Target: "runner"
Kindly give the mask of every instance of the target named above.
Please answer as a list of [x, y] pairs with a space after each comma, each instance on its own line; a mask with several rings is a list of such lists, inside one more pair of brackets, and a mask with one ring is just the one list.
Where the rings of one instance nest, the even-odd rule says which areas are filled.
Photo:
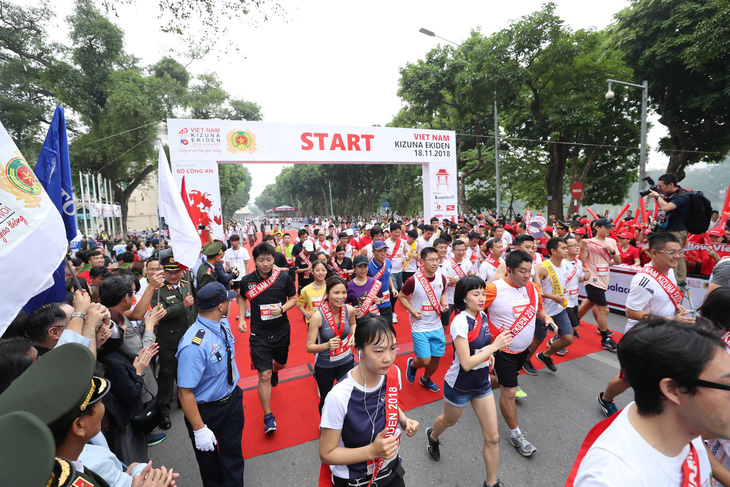
[[373, 245], [378, 241], [383, 241], [383, 232], [380, 226], [373, 226], [370, 231], [370, 233], [372, 240], [371, 242], [365, 245], [360, 247], [359, 255], [365, 255], [370, 261], [373, 257]]
[[249, 244], [251, 248], [254, 248], [256, 244], [257, 238], [256, 228], [254, 223], [252, 222], [248, 222], [246, 226], [246, 234], [247, 232]]
[[[678, 265], [683, 253], [680, 242], [673, 234], [666, 232], [653, 234], [649, 238], [649, 245], [652, 258], [651, 262], [632, 278], [626, 303], [626, 312], [627, 321], [625, 333], [649, 315], [666, 318], [687, 323], [694, 323], [694, 318], [687, 316], [688, 312], [681, 304], [683, 296], [677, 285], [674, 270]], [[623, 371], [610, 380], [604, 392], [598, 394], [597, 401], [600, 408], [606, 417], [613, 415], [617, 410], [614, 399], [630, 387]]]
[[418, 231], [414, 229], [411, 229], [406, 232], [407, 237], [404, 243], [403, 269], [402, 282], [404, 282], [409, 278], [413, 276], [418, 269], [417, 248]]
[[[578, 318], [578, 305], [579, 283], [587, 281], [590, 275], [585, 272], [582, 261], [578, 258], [580, 251], [580, 245], [574, 237], [569, 236], [565, 239], [567, 248], [567, 258], [564, 264], [568, 266], [566, 282], [566, 288], [568, 300], [568, 306], [566, 310], [572, 326], [574, 338], [579, 338], [578, 331], [580, 321]], [[556, 352], [560, 355], [567, 353], [567, 349]]]
[[351, 236], [345, 231], [343, 231], [338, 234], [339, 246], [343, 246], [345, 252], [344, 256], [349, 259], [352, 259], [354, 254], [354, 249], [350, 242]]
[[398, 292], [395, 288], [391, 276], [392, 263], [387, 257], [387, 246], [385, 242], [381, 240], [375, 240], [372, 245], [373, 258], [369, 261], [368, 268], [368, 275], [380, 281], [383, 298], [381, 304], [378, 306], [379, 310], [379, 314], [393, 321], [393, 308], [391, 305], [391, 296], [398, 296]]
[[384, 301], [381, 281], [368, 276], [369, 268], [369, 262], [365, 256], [357, 255], [354, 260], [355, 276], [347, 285], [348, 291], [347, 304], [351, 305], [357, 309], [357, 319], [369, 313], [379, 314], [379, 305]]
[[314, 246], [313, 242], [309, 240], [305, 240], [303, 244], [302, 251], [295, 257], [295, 265], [297, 277], [298, 291], [301, 294], [302, 289], [307, 285], [313, 282], [314, 278], [311, 273], [312, 269], [312, 262], [314, 250]]
[[[554, 364], [551, 357], [556, 353], [565, 349], [573, 343], [573, 333], [570, 319], [566, 310], [568, 305], [567, 290], [568, 265], [564, 265], [564, 260], [567, 256], [567, 245], [561, 237], [553, 237], [547, 243], [547, 248], [550, 253], [550, 258], [539, 265], [534, 277], [534, 282], [538, 288], [542, 290], [543, 304], [546, 313], [550, 316], [557, 327], [558, 336], [551, 338], [548, 344], [548, 349], [536, 355], [537, 360], [541, 362], [552, 372], [556, 372], [557, 368]], [[547, 328], [545, 322], [536, 322], [534, 338], [529, 347], [531, 355], [534, 355], [537, 349], [545, 339], [547, 332]]]
[[[391, 261], [392, 265], [391, 270], [391, 277], [395, 291], [400, 291], [403, 284], [403, 272], [404, 250], [406, 246], [406, 242], [401, 237], [401, 225], [396, 222], [390, 223], [390, 234], [389, 238], [385, 240], [387, 247], [387, 259]], [[397, 297], [395, 294], [391, 294], [390, 300], [392, 309], [394, 310]], [[397, 314], [393, 311], [392, 319], [393, 325], [398, 323]]]
[[635, 400], [617, 414], [600, 422], [588, 433], [567, 480], [566, 486], [654, 486], [671, 487], [690, 486], [709, 487], [714, 484], [708, 454], [700, 435], [720, 439], [730, 435], [727, 402], [728, 376], [730, 369], [730, 356], [722, 339], [701, 328], [660, 318], [655, 318], [638, 324], [624, 335], [620, 343], [618, 354], [621, 366], [635, 392]]
[[322, 462], [330, 467], [323, 466], [320, 477], [320, 485], [398, 487], [406, 486], [403, 480], [404, 472], [398, 454], [402, 430], [411, 438], [419, 429], [419, 423], [408, 418], [398, 407], [398, 392], [401, 387], [400, 372], [394, 364], [396, 356], [396, 337], [390, 321], [383, 317], [371, 315], [358, 321], [354, 336], [360, 363], [335, 385], [326, 397], [322, 413], [319, 452]]
[[434, 234], [435, 230], [433, 226], [429, 224], [425, 224], [423, 228], [421, 236], [417, 239], [416, 256], [416, 260], [420, 262], [421, 257], [421, 253], [424, 249], [429, 247], [433, 247], [433, 243], [435, 239]]
[[504, 331], [510, 331], [513, 337], [512, 343], [494, 354], [495, 361], [494, 370], [501, 390], [500, 399], [500, 410], [510, 430], [510, 444], [518, 449], [519, 453], [528, 458], [538, 450], [527, 439], [518, 426], [515, 399], [518, 384], [517, 375], [527, 359], [529, 352], [528, 347], [534, 335], [535, 320], [540, 319], [552, 324], [552, 319], [548, 316], [543, 307], [542, 297], [538, 289], [531, 281], [533, 259], [526, 251], [516, 250], [509, 253], [505, 260], [507, 273], [505, 277], [487, 284], [485, 289], [486, 297], [485, 309], [487, 312], [491, 336], [497, 336]]
[[[278, 371], [286, 367], [290, 341], [290, 326], [286, 312], [296, 305], [296, 290], [293, 283], [286, 273], [274, 266], [275, 251], [269, 244], [261, 243], [252, 250], [255, 270], [241, 279], [241, 288], [244, 292], [243, 313], [251, 305], [251, 332], [249, 341], [252, 369], [258, 370], [258, 393], [264, 414], [265, 433], [276, 431], [276, 421], [271, 409], [271, 388], [278, 384]], [[239, 320], [238, 331], [244, 334], [247, 330], [246, 320]]]
[[485, 243], [485, 248], [488, 252], [486, 257], [482, 263], [478, 267], [478, 275], [486, 282], [492, 281], [495, 276], [503, 258], [504, 250], [502, 240], [499, 240], [492, 238]]
[[433, 392], [439, 392], [440, 388], [431, 380], [432, 374], [437, 370], [440, 359], [445, 354], [445, 337], [443, 328], [440, 318], [440, 314], [448, 310], [448, 303], [444, 292], [447, 285], [446, 277], [438, 272], [438, 254], [435, 248], [427, 247], [421, 251], [422, 267], [416, 274], [405, 282], [398, 299], [400, 303], [409, 313], [415, 358], [409, 357], [407, 363], [406, 377], [409, 382], [414, 383], [417, 369], [424, 368], [424, 374], [420, 380], [420, 384]]
[[352, 278], [354, 271], [352, 260], [346, 256], [346, 251], [344, 245], [338, 245], [335, 250], [335, 256], [331, 261], [334, 271], [342, 278], [348, 281]]
[[[496, 408], [490, 382], [490, 366], [492, 355], [501, 348], [510, 345], [512, 338], [509, 331], [503, 332], [492, 342], [486, 314], [482, 311], [486, 299], [484, 291], [485, 282], [477, 276], [466, 276], [458, 281], [455, 288], [454, 307], [457, 314], [451, 323], [451, 333], [454, 350], [454, 355], [451, 366], [446, 373], [444, 388], [444, 412], [435, 421], [433, 427], [427, 429], [429, 457], [435, 461], [440, 461], [440, 436], [445, 430], [458, 422], [467, 404], [471, 403], [482, 430], [483, 438], [483, 454], [486, 470], [485, 487], [504, 485], [497, 479], [497, 470], [499, 457], [499, 440]], [[465, 252], [465, 245], [461, 240], [456, 240], [463, 246]]]
[[616, 343], [608, 337], [614, 333], [608, 331], [607, 320], [609, 309], [605, 295], [610, 279], [610, 265], [616, 265], [620, 263], [620, 257], [615, 240], [609, 237], [610, 230], [614, 225], [604, 217], [595, 221], [595, 237], [582, 240], [580, 258], [586, 266], [591, 278], [585, 285], [587, 298], [580, 304], [578, 315], [579, 320], [591, 309], [601, 335], [601, 346], [606, 350], [615, 352], [617, 347]]
[[[248, 263], [250, 257], [247, 249], [241, 247], [241, 240], [239, 236], [234, 234], [230, 238], [231, 247], [225, 251], [223, 258], [226, 273], [231, 273], [234, 269], [238, 270], [238, 275], [230, 282], [232, 290], [236, 291], [237, 295], [236, 301], [237, 301], [239, 311], [243, 304], [243, 298], [240, 291], [240, 282], [244, 275], [248, 274]], [[247, 313], [246, 318], [250, 318], [250, 309]], [[236, 317], [237, 321], [240, 318]]]
[[466, 252], [466, 244], [461, 240], [456, 239], [452, 245], [452, 251], [454, 256], [447, 259], [447, 263], [444, 268], [445, 272], [444, 274], [447, 279], [446, 295], [449, 308], [448, 313], [442, 313], [442, 325], [446, 327], [454, 310], [454, 303], [455, 287], [458, 281], [468, 275], [471, 271], [472, 264], [469, 260], [465, 258]]
[[639, 251], [635, 246], [631, 245], [631, 241], [634, 239], [634, 235], [628, 231], [622, 231], [618, 236], [618, 250], [621, 264], [639, 266], [641, 265]]
[[325, 399], [336, 381], [340, 380], [346, 373], [354, 367], [354, 358], [350, 348], [354, 343], [354, 332], [356, 328], [356, 310], [345, 303], [347, 296], [347, 282], [339, 276], [328, 278], [322, 305], [316, 309], [309, 323], [306, 348], [307, 352], [315, 354], [314, 376], [318, 386], [320, 400], [318, 407], [321, 415]]
[[315, 259], [312, 265], [312, 273], [314, 281], [302, 289], [297, 300], [297, 306], [307, 324], [309, 323], [313, 315], [319, 308], [324, 298], [326, 286], [326, 281], [328, 273], [327, 264], [321, 260]]

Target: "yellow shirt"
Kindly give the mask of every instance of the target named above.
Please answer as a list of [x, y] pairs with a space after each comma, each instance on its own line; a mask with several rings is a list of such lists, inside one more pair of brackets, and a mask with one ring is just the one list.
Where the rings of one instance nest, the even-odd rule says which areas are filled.
[[[325, 294], [326, 288], [324, 285], [321, 289], [315, 289], [314, 286], [315, 283], [311, 283], [303, 288], [297, 300], [297, 305], [305, 307], [305, 311], [312, 312], [317, 310], [321, 304]], [[304, 320], [308, 323], [309, 323], [309, 320]]]

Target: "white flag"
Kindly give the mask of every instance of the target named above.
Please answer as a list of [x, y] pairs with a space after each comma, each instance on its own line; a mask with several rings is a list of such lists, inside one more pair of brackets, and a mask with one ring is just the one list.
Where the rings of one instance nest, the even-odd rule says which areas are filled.
[[158, 165], [158, 176], [159, 210], [160, 216], [165, 218], [165, 222], [169, 229], [172, 250], [176, 261], [191, 269], [195, 266], [201, 250], [201, 242], [200, 237], [184, 205], [181, 194], [174, 181], [162, 144], [158, 141], [159, 160]]
[[68, 245], [64, 223], [59, 212], [1, 123], [0, 124], [0, 273], [5, 283], [0, 298], [0, 337], [30, 298], [47, 289], [53, 284], [52, 273], [57, 270], [65, 255]]

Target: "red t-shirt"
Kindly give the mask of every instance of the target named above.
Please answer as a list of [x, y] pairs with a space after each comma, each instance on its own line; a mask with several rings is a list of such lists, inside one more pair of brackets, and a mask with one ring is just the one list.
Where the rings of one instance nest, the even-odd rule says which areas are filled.
[[629, 265], [635, 265], [635, 259], [639, 257], [639, 251], [636, 247], [629, 245], [628, 251], [624, 252], [620, 246], [619, 249], [619, 254], [621, 258], [621, 263]]
[[371, 238], [366, 236], [362, 236], [358, 241], [357, 246], [358, 250], [360, 250], [372, 243], [372, 239]]

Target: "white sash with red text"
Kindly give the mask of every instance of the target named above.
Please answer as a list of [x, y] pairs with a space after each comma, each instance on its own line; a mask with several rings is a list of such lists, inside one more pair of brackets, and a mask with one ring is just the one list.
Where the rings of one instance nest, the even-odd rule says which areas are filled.
[[453, 258], [449, 258], [449, 262], [450, 262], [452, 267], [459, 278], [465, 277], [466, 275], [462, 268]]
[[[298, 254], [300, 257], [308, 267], [312, 267], [312, 263], [311, 260], [306, 257], [303, 253]], [[308, 271], [303, 273], [303, 277], [307, 280], [310, 276], [310, 271], [309, 273]]]
[[613, 258], [611, 254], [604, 249], [604, 247], [594, 241], [590, 240], [586, 240], [588, 244], [594, 246], [599, 252], [606, 260], [609, 264], [611, 263]]
[[415, 277], [423, 288], [430, 304], [435, 312], [439, 313], [441, 310], [441, 306], [439, 300], [436, 295], [432, 288], [431, 284], [423, 273], [420, 269], [415, 275]]
[[280, 268], [274, 267], [270, 276], [266, 279], [260, 282], [250, 289], [245, 293], [246, 298], [250, 301], [270, 287], [277, 279], [280, 273]]
[[654, 267], [646, 266], [639, 273], [645, 273], [653, 278], [667, 294], [674, 305], [676, 307], [683, 301], [683, 294], [675, 284], [665, 275], [656, 270]]
[[[398, 391], [399, 382], [396, 367], [391, 367], [386, 376], [386, 390], [385, 413], [386, 422], [385, 425], [385, 438], [389, 438], [395, 435], [397, 431], [399, 422]], [[370, 487], [384, 464], [386, 460], [382, 459], [377, 459], [373, 461], [368, 461], [368, 471], [373, 467], [369, 467], [374, 464], [372, 475], [367, 487]]]
[[356, 318], [359, 318], [367, 314], [372, 306], [375, 299], [382, 286], [381, 281], [375, 280], [372, 287], [368, 292], [363, 302], [361, 303], [360, 308], [356, 315]]

